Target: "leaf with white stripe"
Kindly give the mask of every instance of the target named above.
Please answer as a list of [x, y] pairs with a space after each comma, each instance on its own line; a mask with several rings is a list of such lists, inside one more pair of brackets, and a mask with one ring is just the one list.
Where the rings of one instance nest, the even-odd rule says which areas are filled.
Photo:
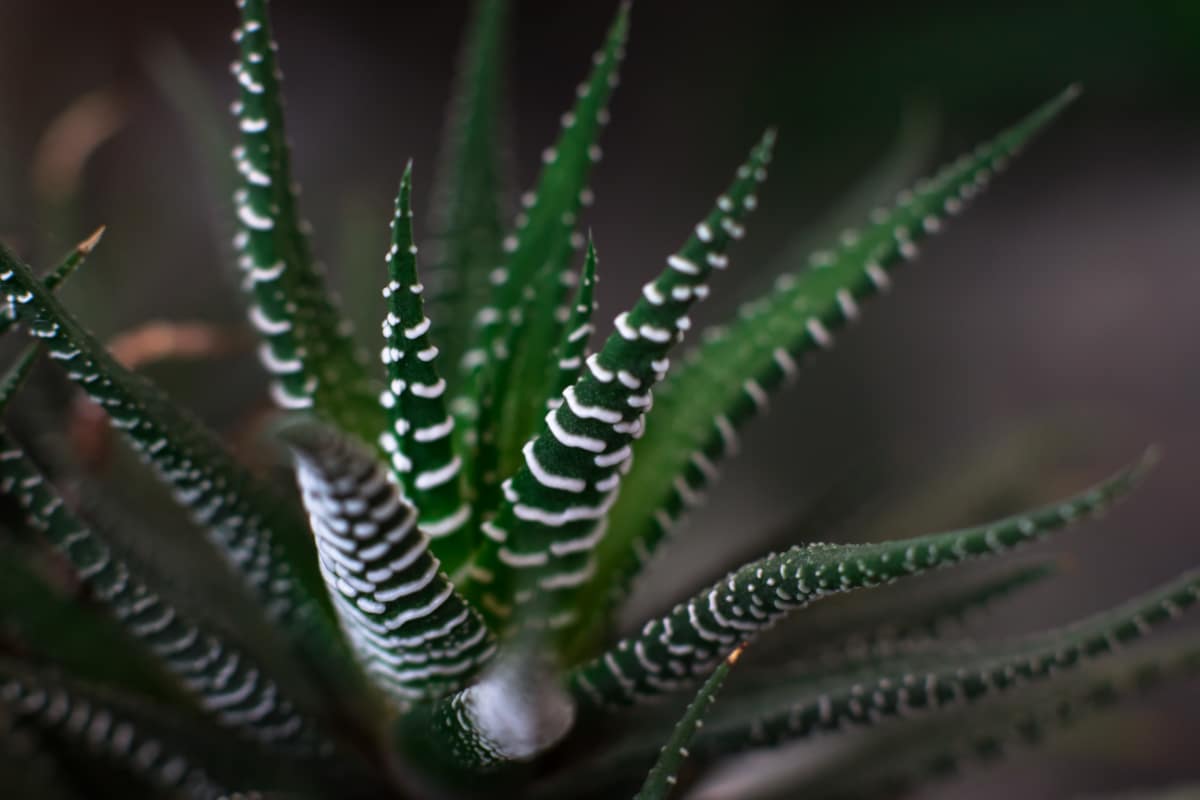
[[[577, 101], [562, 117], [562, 130], [555, 144], [543, 151], [543, 167], [535, 188], [524, 195], [514, 232], [504, 240], [504, 261], [492, 274], [493, 290], [490, 302], [477, 311], [475, 341], [464, 359], [464, 424], [470, 420], [484, 387], [506, 386], [512, 390], [494, 399], [498, 407], [496, 436], [500, 453], [501, 474], [508, 474], [520, 458], [520, 447], [534, 430], [548, 386], [547, 361], [563, 322], [556, 316], [567, 297], [571, 253], [583, 243], [576, 230], [580, 212], [591, 194], [588, 185], [593, 166], [602, 156], [597, 142], [608, 117], [607, 106], [616, 85], [629, 27], [630, 3], [623, 2], [600, 50], [595, 54], [592, 74], [577, 88]], [[476, 440], [492, 434], [479, 430]]]
[[551, 376], [550, 390], [544, 405], [547, 410], [552, 410], [562, 404], [562, 393], [579, 379], [582, 374], [585, 359], [594, 329], [593, 319], [596, 306], [594, 298], [598, 259], [593, 241], [589, 238], [585, 260], [574, 299], [570, 308], [570, 314], [563, 329], [549, 369]]
[[407, 496], [418, 510], [421, 529], [431, 537], [431, 548], [446, 570], [453, 575], [469, 557], [472, 545], [471, 509], [463, 495], [461, 475], [462, 462], [453, 445], [454, 421], [445, 402], [446, 384], [439, 368], [439, 350], [429, 333], [431, 321], [425, 314], [412, 227], [412, 162], [404, 172], [395, 206], [390, 249], [386, 257], [390, 279], [383, 292], [389, 310], [382, 329], [385, 341], [382, 357], [388, 382], [380, 398], [388, 412], [389, 428], [379, 439]]
[[924, 659], [898, 660], [859, 673], [836, 676], [822, 686], [802, 688], [798, 694], [786, 686], [765, 686], [741, 696], [728, 706], [728, 716], [717, 714], [699, 744], [705, 753], [730, 753], [744, 748], [778, 744], [844, 729], [852, 724], [855, 728], [921, 710], [946, 710], [993, 696], [1076, 669], [1093, 660], [1115, 653], [1191, 608], [1200, 596], [1200, 570], [1192, 570], [1126, 603], [1062, 628], [1004, 642], [964, 646], [958, 651], [940, 651]]
[[479, 615], [460, 597], [431, 552], [428, 537], [418, 528], [415, 510], [389, 480], [388, 470], [353, 439], [316, 424], [297, 422], [279, 433], [295, 453], [297, 478], [310, 519], [323, 577], [343, 630], [368, 677], [402, 711], [416, 702], [455, 692], [467, 685], [495, 651], [495, 643]]
[[51, 679], [8, 661], [0, 661], [0, 701], [19, 719], [28, 721], [41, 730], [83, 749], [86, 753], [118, 766], [159, 790], [175, 792], [192, 800], [216, 800], [229, 792], [211, 775], [209, 759], [194, 754], [190, 748], [177, 739], [179, 718], [166, 725], [161, 714], [151, 713], [143, 703], [86, 690], [59, 679]]
[[870, 587], [972, 559], [1003, 553], [1103, 511], [1133, 487], [1150, 463], [1149, 456], [1106, 481], [1062, 502], [981, 526], [889, 542], [844, 545], [811, 544], [751, 562], [676, 607], [665, 616], [649, 621], [639, 634], [620, 640], [614, 647], [571, 671], [570, 681], [579, 702], [593, 706], [626, 705], [686, 687], [736, 646], [764, 631], [786, 615], [828, 595]]
[[1003, 133], [900, 195], [894, 208], [874, 211], [864, 229], [846, 231], [833, 249], [815, 253], [803, 269], [780, 276], [773, 291], [744, 306], [735, 322], [707, 333], [658, 392], [645, 437], [634, 445], [636, 456], [628, 487], [612, 510], [612, 535], [600, 546], [596, 593], [628, 583], [648, 555], [699, 501], [717, 474], [717, 463], [737, 451], [737, 429], [765, 410], [771, 393], [793, 380], [801, 361], [832, 344], [834, 332], [858, 318], [860, 303], [888, 290], [894, 270], [916, 256], [918, 242], [941, 228], [947, 216], [958, 213], [1033, 137], [1068, 105], [1078, 92], [1074, 86]]
[[[51, 272], [41, 279], [43, 284], [49, 291], [55, 291], [81, 266], [101, 239], [105, 231], [105, 226], [100, 226], [88, 237], [73, 248]], [[7, 302], [0, 306], [0, 336], [5, 335], [18, 320], [14, 304]]]
[[996, 701], [925, 719], [884, 727], [859, 741], [842, 755], [774, 797], [815, 796], [845, 800], [910, 794], [916, 788], [962, 773], [963, 768], [976, 762], [989, 766], [1024, 749], [1042, 746], [1061, 730], [1096, 721], [1096, 717], [1134, 697], [1141, 698], [1165, 687], [1200, 675], [1200, 641], [1194, 635], [1118, 659], [1112, 664], [1090, 665], [1065, 688], [1052, 683], [1046, 690], [1020, 693], [1005, 702]]
[[[66, 672], [82, 679], [123, 687], [148, 697], [179, 700], [184, 696], [174, 678], [164, 673], [160, 666], [102, 609], [88, 603], [85, 592], [62, 586], [57, 574], [63, 571], [59, 564], [16, 547], [0, 545], [0, 636], [6, 648], [15, 648], [33, 660], [51, 661]], [[34, 531], [24, 538], [34, 541]]]
[[269, 618], [280, 622], [295, 643], [316, 663], [334, 669], [345, 668], [344, 655], [320, 593], [320, 579], [304, 534], [305, 524], [288, 505], [231, 458], [215, 435], [170, 400], [156, 385], [120, 365], [8, 248], [0, 244], [0, 289], [14, 304], [30, 335], [44, 342], [51, 359], [60, 363], [69, 378], [106, 411], [111, 424], [121, 432], [194, 518], [255, 593]]
[[728, 245], [744, 234], [743, 222], [755, 204], [754, 190], [765, 177], [775, 133], [769, 130], [754, 148], [728, 188], [680, 250], [667, 259], [667, 268], [645, 286], [635, 306], [615, 318], [616, 329], [599, 351], [586, 360], [587, 370], [562, 393], [563, 404], [546, 414], [540, 432], [523, 447], [524, 466], [503, 484], [504, 501], [494, 519], [484, 522], [485, 544], [472, 572], [486, 611], [501, 620], [511, 613], [513, 602], [522, 606], [525, 623], [561, 629], [578, 620], [577, 590], [592, 577], [594, 549], [605, 533], [607, 515], [630, 464], [633, 441], [643, 433], [645, 416], [652, 402], [652, 388], [666, 373], [671, 352], [689, 326], [688, 309], [709, 293], [707, 281], [714, 269], [726, 267]]
[[300, 218], [286, 134], [280, 73], [265, 0], [240, 0], [241, 25], [233, 33], [241, 54], [232, 69], [241, 91], [233, 107], [242, 138], [233, 155], [241, 181], [234, 198], [239, 224], [235, 244], [250, 306], [250, 320], [262, 339], [261, 360], [272, 379], [272, 396], [282, 409], [308, 408], [368, 441], [374, 439], [385, 424], [362, 354], [356, 351], [349, 325], [336, 307], [311, 250], [306, 224]]
[[31, 528], [40, 532], [74, 569], [76, 575], [110, 611], [127, 633], [154, 655], [156, 662], [179, 680], [182, 686], [219, 724], [238, 731], [262, 743], [294, 751], [315, 751], [318, 739], [313, 727], [281, 691], [279, 685], [244, 651], [190, 619], [151, 586], [99, 536], [67, 508], [62, 497], [6, 433], [0, 429], [0, 491], [17, 502]]

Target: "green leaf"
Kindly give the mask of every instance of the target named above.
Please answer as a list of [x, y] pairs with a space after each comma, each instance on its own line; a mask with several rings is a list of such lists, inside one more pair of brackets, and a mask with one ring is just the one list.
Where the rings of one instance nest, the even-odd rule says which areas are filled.
[[624, 705], [685, 687], [740, 642], [750, 639], [790, 612], [831, 594], [872, 586], [975, 558], [1007, 551], [1106, 509], [1115, 499], [1130, 490], [1153, 458], [1149, 453], [1142, 461], [1088, 490], [1060, 503], [977, 527], [888, 542], [851, 545], [816, 544], [799, 547], [748, 564], [678, 606], [662, 618], [650, 621], [637, 636], [621, 640], [615, 647], [571, 671], [571, 686], [581, 704], [596, 707]]
[[182, 696], [175, 683], [131, 640], [120, 626], [90, 606], [80, 593], [69, 593], [52, 584], [45, 568], [16, 547], [0, 546], [0, 624], [5, 632], [4, 640], [16, 639], [23, 651], [33, 654], [41, 661], [51, 661], [69, 673], [88, 680], [124, 687], [152, 697], [176, 699]]
[[305, 225], [299, 214], [286, 135], [280, 77], [265, 0], [243, 0], [239, 4], [242, 24], [233, 34], [240, 47], [240, 58], [233, 67], [241, 92], [234, 108], [242, 138], [233, 156], [242, 180], [234, 198], [240, 227], [235, 242], [251, 305], [249, 318], [263, 339], [259, 356], [273, 379], [272, 392], [276, 405], [288, 410], [308, 408], [365, 440], [373, 441], [386, 425], [362, 356], [356, 350], [349, 326], [336, 307], [313, 256]]
[[593, 320], [596, 307], [594, 297], [597, 265], [598, 261], [594, 242], [589, 239], [585, 261], [570, 313], [554, 352], [555, 356], [550, 366], [551, 379], [550, 388], [543, 407], [551, 411], [562, 405], [562, 393], [582, 376], [584, 358], [594, 329]]
[[[562, 117], [562, 131], [556, 144], [543, 152], [544, 166], [535, 188], [521, 199], [525, 209], [517, 218], [515, 233], [504, 240], [504, 265], [490, 276], [494, 285], [491, 302], [477, 310], [475, 342], [462, 361], [465, 372], [462, 417], [465, 423], [474, 415], [483, 388], [508, 387], [508, 391], [494, 399], [499, 409], [495, 434], [501, 474], [510, 474], [520, 458], [520, 447], [532, 432], [547, 390], [547, 357], [558, 338], [561, 323], [555, 315], [566, 299], [569, 258], [574, 248], [583, 243], [575, 234], [579, 213], [589, 196], [588, 183], [593, 165], [601, 158], [597, 139], [607, 119], [607, 104], [618, 81], [617, 73], [629, 27], [629, 2], [624, 2], [620, 9], [587, 81], [579, 86], [575, 106]], [[480, 430], [474, 439], [481, 442], [490, 432]]]
[[[569, 386], [577, 381], [582, 373], [583, 361], [594, 327], [591, 323], [596, 265], [595, 247], [590, 243], [572, 311], [550, 365], [552, 387], [542, 406], [552, 412], [562, 404], [562, 394]], [[502, 411], [503, 399], [511, 393], [511, 387], [506, 383], [490, 383], [480, 404], [478, 429], [482, 435], [473, 465], [476, 505], [484, 516], [498, 507], [502, 499], [500, 481], [502, 466], [500, 462], [500, 448], [495, 440], [499, 415]], [[505, 381], [511, 379], [511, 373], [502, 372], [488, 376], [489, 381]]]
[[1008, 702], [993, 702], [924, 720], [916, 719], [894, 726], [883, 727], [804, 780], [771, 797], [819, 796], [825, 798], [864, 798], [907, 794], [927, 783], [956, 774], [970, 762], [992, 763], [1013, 753], [1012, 745], [1041, 746], [1059, 730], [1079, 726], [1131, 697], [1147, 695], [1163, 685], [1200, 675], [1200, 642], [1193, 636], [1120, 659], [1115, 664], [1088, 668], [1067, 687], [1052, 685], [1043, 691], [1019, 693]]
[[860, 303], [887, 290], [893, 269], [916, 256], [918, 242], [941, 228], [945, 215], [957, 213], [1022, 147], [1079, 93], [1074, 86], [983, 146], [946, 166], [933, 177], [900, 194], [893, 210], [877, 209], [862, 230], [845, 232], [834, 249], [814, 253], [805, 269], [779, 277], [774, 290], [745, 306], [734, 323], [710, 332], [657, 393], [644, 438], [637, 443], [629, 484], [610, 513], [612, 533], [599, 547], [595, 593], [629, 582], [642, 563], [697, 502], [718, 473], [717, 463], [737, 450], [737, 429], [766, 408], [770, 393], [792, 380], [802, 359], [830, 346], [838, 329], [858, 318]]
[[429, 334], [430, 320], [424, 313], [412, 227], [411, 180], [411, 161], [403, 174], [392, 223], [392, 240], [387, 259], [390, 280], [384, 290], [389, 312], [382, 328], [386, 342], [382, 357], [389, 381], [380, 398], [388, 411], [389, 428], [379, 439], [407, 496], [417, 506], [421, 530], [431, 538], [430, 548], [451, 575], [465, 563], [472, 549], [471, 509], [463, 496], [461, 476], [462, 461], [453, 448], [454, 421], [445, 402], [446, 383], [438, 367], [439, 348], [433, 345]]
[[[91, 235], [81, 242], [48, 274], [42, 280], [43, 284], [49, 291], [54, 291], [81, 266], [101, 239], [105, 230], [105, 226], [100, 226]], [[17, 321], [17, 316], [15, 306], [10, 302], [0, 307], [0, 336], [6, 334]]]
[[1200, 571], [1193, 570], [1127, 603], [1077, 623], [1031, 637], [937, 653], [905, 663], [904, 659], [859, 673], [839, 676], [820, 687], [804, 687], [798, 695], [785, 686], [768, 687], [741, 697], [727, 718], [713, 719], [701, 744], [705, 753], [722, 753], [799, 739], [823, 732], [838, 730], [851, 723], [861, 726], [917, 711], [952, 708], [1073, 670], [1088, 662], [1116, 652], [1190, 608], [1200, 595]]
[[368, 677], [401, 711], [420, 700], [439, 697], [462, 689], [496, 650], [494, 641], [479, 615], [460, 597], [430, 550], [428, 537], [416, 526], [416, 512], [389, 480], [386, 468], [353, 440], [327, 428], [300, 421], [279, 432], [295, 453], [297, 478], [309, 516], [325, 582], [342, 627]]
[[435, 183], [434, 242], [425, 281], [427, 285], [426, 301], [433, 324], [433, 336], [442, 351], [447, 380], [457, 383], [461, 358], [471, 332], [474, 312], [486, 305], [492, 291], [488, 275], [502, 262], [506, 192], [509, 182], [505, 164], [507, 129], [504, 119], [504, 42], [509, 12], [507, 0], [476, 0], [461, 55]]
[[683, 715], [647, 777], [635, 800], [666, 800], [677, 781], [677, 775], [684, 761], [689, 756], [688, 747], [700, 729], [704, 719], [713, 703], [730, 670], [742, 653], [743, 647], [737, 647], [715, 668]]
[[190, 695], [222, 725], [239, 731], [261, 742], [289, 749], [313, 750], [317, 744], [314, 730], [274, 681], [247, 653], [191, 620], [152, 587], [100, 537], [68, 510], [61, 495], [52, 487], [6, 432], [0, 429], [0, 491], [15, 499], [27, 516], [27, 525], [43, 534], [73, 568], [77, 576], [111, 612], [127, 633], [154, 655], [158, 664], [175, 676]]
[[122, 367], [5, 246], [0, 245], [0, 288], [13, 304], [32, 335], [44, 341], [52, 359], [63, 363], [67, 376], [105, 410], [113, 426], [122, 431], [144, 460], [154, 467], [161, 480], [173, 489], [176, 500], [188, 510], [255, 593], [269, 617], [282, 623], [286, 632], [317, 663], [327, 668], [344, 669], [344, 654], [319, 593], [320, 582], [303, 520], [293, 515], [291, 507], [258, 482], [226, 452], [218, 439], [150, 382]]
[[665, 376], [671, 351], [690, 324], [686, 313], [697, 300], [707, 296], [710, 273], [727, 265], [727, 245], [744, 234], [743, 221], [754, 206], [754, 190], [765, 177], [775, 132], [769, 130], [755, 147], [727, 190], [679, 251], [667, 258], [667, 268], [645, 286], [635, 306], [615, 319], [616, 330], [586, 362], [588, 369], [562, 393], [564, 404], [547, 414], [539, 434], [523, 447], [525, 465], [503, 485], [504, 501], [495, 517], [482, 525], [487, 539], [470, 575], [480, 586], [484, 609], [499, 620], [511, 615], [513, 601], [520, 605], [526, 623], [561, 629], [577, 621], [579, 609], [574, 601], [578, 588], [588, 581], [594, 569], [592, 550], [605, 534], [607, 515], [629, 466], [632, 443], [644, 430], [644, 416], [651, 403], [651, 389]]
[[58, 680], [35, 674], [11, 662], [0, 661], [0, 699], [17, 718], [33, 722], [42, 730], [87, 748], [94, 755], [117, 764], [161, 790], [177, 792], [195, 800], [214, 800], [228, 793], [211, 775], [204, 760], [195, 758], [188, 748], [178, 743], [175, 730], [157, 715], [149, 713], [144, 703], [95, 694]]
[[27, 379], [34, 365], [42, 353], [42, 349], [36, 342], [24, 348], [12, 366], [0, 378], [0, 416], [6, 411], [13, 398]]
[[963, 623], [967, 617], [986, 609], [995, 603], [1036, 584], [1058, 573], [1053, 562], [1014, 567], [968, 584], [947, 587], [911, 602], [902, 597], [888, 598], [888, 602], [872, 604], [864, 615], [837, 616], [827, 625], [799, 632], [806, 656], [792, 667], [804, 671], [819, 663], [834, 669], [842, 667], [846, 661], [886, 657], [899, 650], [945, 637], [947, 630]]

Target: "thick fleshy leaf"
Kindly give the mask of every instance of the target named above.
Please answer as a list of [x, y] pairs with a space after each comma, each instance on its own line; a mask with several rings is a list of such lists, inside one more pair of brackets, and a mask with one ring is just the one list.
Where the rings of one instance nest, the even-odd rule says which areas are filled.
[[[594, 246], [589, 242], [588, 252], [572, 309], [550, 366], [553, 381], [550, 392], [542, 406], [547, 410], [555, 410], [561, 405], [563, 392], [581, 376], [587, 349], [594, 327], [591, 320], [594, 309], [594, 289], [597, 261]], [[482, 435], [473, 465], [474, 470], [475, 504], [481, 514], [486, 515], [498, 507], [502, 499], [500, 449], [496, 441], [496, 416], [503, 411], [503, 398], [513, 391], [508, 383], [491, 383], [480, 404], [478, 429]], [[488, 375], [490, 381], [505, 381], [511, 378], [510, 372]]]
[[1133, 697], [1141, 697], [1165, 685], [1200, 675], [1200, 642], [1193, 636], [1120, 659], [1116, 663], [1089, 667], [1066, 688], [1052, 683], [1048, 689], [1017, 694], [1010, 702], [983, 704], [946, 715], [902, 722], [892, 727], [884, 727], [805, 779], [774, 794], [762, 795], [762, 799], [807, 796], [844, 800], [900, 796], [933, 781], [955, 775], [973, 762], [992, 764], [1018, 750], [1013, 745], [1031, 747], [1043, 745], [1060, 730], [1096, 721], [1096, 717]]
[[828, 595], [876, 585], [976, 558], [1008, 551], [1103, 510], [1132, 487], [1149, 462], [1145, 459], [1105, 482], [1057, 504], [981, 526], [897, 541], [852, 545], [815, 544], [800, 547], [747, 564], [675, 608], [666, 616], [648, 622], [639, 634], [622, 640], [603, 654], [573, 670], [570, 682], [581, 704], [602, 707], [625, 704], [684, 688], [741, 642], [761, 633], [788, 613]]
[[701, 743], [706, 753], [726, 753], [835, 731], [852, 724], [862, 726], [920, 710], [949, 709], [1052, 677], [1116, 652], [1192, 607], [1200, 596], [1200, 571], [1193, 570], [1127, 603], [1063, 628], [1012, 641], [962, 648], [959, 652], [943, 651], [924, 658], [901, 660], [855, 674], [840, 675], [819, 687], [805, 687], [797, 694], [785, 686], [767, 687], [741, 696], [729, 707], [729, 717], [714, 717]]
[[161, 790], [176, 792], [194, 800], [216, 800], [228, 793], [211, 775], [203, 758], [195, 758], [188, 748], [176, 742], [171, 727], [147, 712], [135, 701], [121, 702], [115, 698], [101, 697], [62, 682], [34, 674], [10, 662], [0, 662], [0, 699], [17, 718], [30, 721], [42, 730], [87, 748], [90, 753], [116, 764]]
[[341, 625], [367, 675], [402, 710], [417, 701], [437, 697], [463, 689], [495, 651], [495, 643], [479, 615], [459, 595], [430, 550], [428, 537], [417, 527], [416, 511], [388, 479], [387, 469], [355, 441], [332, 430], [307, 423], [293, 423], [280, 433], [296, 454], [296, 473], [315, 538], [321, 569]]
[[737, 429], [765, 410], [771, 393], [793, 380], [801, 360], [831, 346], [835, 331], [858, 318], [860, 303], [889, 289], [892, 271], [916, 255], [918, 241], [941, 229], [945, 217], [956, 213], [1079, 93], [1074, 86], [998, 136], [898, 197], [894, 208], [874, 211], [864, 229], [846, 231], [834, 249], [814, 253], [805, 269], [782, 275], [772, 291], [745, 306], [734, 323], [711, 331], [664, 384], [648, 420], [646, 436], [636, 444], [629, 491], [623, 493], [611, 512], [612, 535], [600, 546], [595, 594], [609, 593], [606, 588], [627, 582], [690, 508], [695, 506], [718, 473], [717, 463], [737, 451]]
[[707, 296], [710, 273], [727, 265], [726, 247], [744, 234], [743, 221], [754, 206], [754, 190], [764, 178], [775, 136], [770, 130], [753, 149], [727, 190], [679, 251], [668, 258], [666, 269], [645, 286], [635, 306], [615, 318], [616, 330], [587, 362], [587, 371], [561, 394], [564, 404], [546, 414], [540, 432], [523, 447], [524, 466], [503, 485], [504, 501], [494, 519], [484, 522], [485, 545], [470, 574], [480, 586], [485, 610], [500, 620], [511, 614], [513, 602], [521, 606], [524, 623], [561, 629], [577, 621], [579, 609], [573, 598], [594, 572], [593, 550], [605, 534], [607, 516], [630, 464], [633, 441], [642, 434], [654, 387], [666, 375], [670, 353], [690, 324], [687, 312], [696, 301]]
[[965, 619], [983, 611], [1003, 599], [1041, 582], [1056, 573], [1054, 563], [1039, 563], [1007, 569], [986, 578], [946, 588], [909, 600], [903, 597], [890, 597], [885, 604], [866, 604], [860, 614], [836, 617], [824, 626], [819, 620], [815, 628], [801, 631], [805, 656], [793, 666], [801, 671], [819, 664], [835, 669], [846, 660], [887, 657], [902, 649], [922, 645], [932, 640], [946, 638], [947, 631], [961, 626]]
[[740, 646], [731, 652], [722, 663], [717, 666], [702, 686], [673, 731], [670, 738], [661, 751], [658, 760], [652, 768], [635, 800], [666, 800], [676, 782], [679, 770], [689, 754], [688, 748], [701, 726], [730, 670], [743, 651]]
[[457, 384], [459, 363], [471, 332], [474, 313], [488, 303], [491, 292], [489, 275], [503, 260], [504, 223], [508, 210], [507, 192], [511, 182], [506, 168], [507, 132], [504, 109], [504, 42], [509, 12], [507, 0], [476, 0], [460, 59], [435, 182], [434, 241], [425, 280], [428, 311], [433, 324], [433, 336], [442, 350], [445, 378]]
[[42, 559], [36, 559], [23, 548], [0, 546], [0, 626], [5, 644], [17, 647], [32, 660], [50, 661], [70, 674], [87, 680], [128, 689], [153, 698], [178, 700], [184, 697], [175, 680], [164, 673], [152, 657], [136, 644], [118, 624], [87, 600], [82, 593], [62, 588]]
[[318, 593], [320, 582], [302, 520], [281, 500], [234, 461], [214, 435], [193, 417], [175, 405], [154, 384], [122, 367], [5, 246], [0, 246], [0, 288], [11, 301], [32, 335], [44, 341], [51, 359], [61, 363], [70, 379], [105, 410], [111, 421], [172, 490], [178, 502], [188, 510], [255, 593], [270, 618], [280, 621], [293, 639], [318, 661], [336, 669], [342, 659], [341, 646]]
[[235, 197], [239, 227], [235, 242], [250, 304], [250, 320], [262, 338], [261, 361], [272, 377], [272, 395], [277, 405], [285, 409], [308, 408], [366, 440], [373, 441], [385, 424], [362, 354], [356, 351], [349, 325], [338, 312], [312, 253], [305, 223], [300, 218], [285, 129], [281, 81], [265, 0], [240, 0], [241, 25], [234, 32], [241, 56], [232, 69], [241, 89], [233, 110], [239, 123], [241, 142], [234, 150], [234, 160], [242, 179]]
[[571, 253], [583, 242], [576, 230], [579, 214], [590, 193], [588, 185], [593, 164], [600, 159], [599, 135], [607, 119], [607, 105], [614, 89], [628, 31], [630, 6], [628, 1], [621, 6], [587, 80], [578, 87], [576, 105], [562, 117], [562, 130], [557, 142], [543, 152], [543, 168], [535, 188], [521, 199], [525, 210], [517, 217], [515, 233], [505, 239], [503, 264], [491, 274], [493, 285], [492, 301], [477, 311], [475, 343], [461, 362], [466, 376], [460, 411], [465, 423], [476, 413], [482, 390], [496, 391], [497, 385], [509, 390], [493, 399], [500, 412], [492, 417], [498, 426], [494, 432], [479, 430], [475, 439], [481, 447], [489, 436], [499, 449], [500, 474], [510, 474], [520, 458], [520, 448], [535, 427], [548, 386], [548, 360], [561, 328], [560, 306], [565, 302], [573, 274], [567, 270]]
[[386, 258], [390, 279], [383, 292], [389, 310], [383, 326], [385, 344], [382, 355], [388, 382], [380, 398], [388, 411], [389, 429], [379, 438], [408, 499], [417, 507], [421, 529], [431, 538], [431, 549], [451, 575], [465, 563], [471, 551], [471, 509], [463, 495], [461, 476], [462, 461], [453, 448], [454, 419], [449, 415], [445, 399], [446, 383], [439, 367], [439, 348], [431, 342], [429, 318], [425, 316], [412, 227], [412, 166], [410, 162], [403, 175], [392, 222], [392, 242]]
[[61, 497], [7, 433], [0, 429], [0, 493], [15, 499], [26, 515], [27, 525], [41, 532], [74, 569], [77, 576], [112, 613], [131, 638], [142, 644], [165, 670], [175, 675], [189, 694], [222, 725], [237, 730], [264, 743], [292, 749], [315, 749], [317, 738], [313, 728], [283, 694], [276, 682], [243, 650], [191, 620], [149, 584], [101, 538], [70, 511]]

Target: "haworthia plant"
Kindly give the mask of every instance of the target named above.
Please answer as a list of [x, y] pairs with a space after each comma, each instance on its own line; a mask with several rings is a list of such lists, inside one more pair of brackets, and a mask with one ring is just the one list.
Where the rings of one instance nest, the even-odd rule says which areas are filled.
[[[677, 250], [651, 270], [601, 342], [594, 295], [602, 263], [582, 221], [633, 13], [622, 3], [511, 230], [507, 232], [503, 45], [510, 9], [506, 0], [476, 0], [439, 171], [428, 302], [418, 267], [420, 193], [405, 169], [390, 224], [372, 247], [384, 253], [381, 365], [360, 357], [316, 260], [294, 187], [277, 53], [265, 0], [239, 0], [235, 164], [238, 267], [275, 404], [288, 418], [271, 428], [300, 485], [299, 502], [238, 462], [223, 442], [150, 380], [122, 366], [53, 293], [99, 238], [90, 237], [44, 279], [7, 247], [0, 247], [0, 334], [17, 325], [34, 338], [0, 384], [0, 411], [11, 419], [0, 436], [0, 557], [6, 558], [0, 650], [0, 714], [37, 732], [31, 739], [85, 796], [384, 798], [472, 795], [485, 772], [490, 797], [550, 797], [669, 792], [683, 762], [689, 778], [747, 747], [789, 741], [988, 695], [1005, 695], [1130, 642], [1197, 599], [1194, 572], [1134, 603], [1067, 628], [1012, 641], [964, 645], [944, 623], [1048, 575], [1041, 566], [1001, 572], [996, 579], [909, 597], [910, 576], [1011, 550], [1107, 509], [1146, 469], [1148, 458], [1076, 496], [988, 524], [871, 544], [804, 544], [752, 561], [621, 640], [607, 637], [617, 600], [709, 486], [744, 426], [809, 355], [828, 346], [865, 300], [883, 292], [902, 263], [1070, 102], [1075, 88], [928, 179], [779, 279], [774, 287], [679, 355], [694, 305], [715, 290], [757, 200], [776, 139], [769, 129]], [[111, 533], [77, 509], [58, 470], [38, 465], [19, 389], [41, 352], [101, 408], [204, 532], [258, 605], [253, 620], [231, 620], [137, 563]], [[823, 625], [784, 627], [790, 646], [763, 647], [710, 715], [709, 706], [742, 645], [822, 597], [896, 581], [891, 598]], [[69, 627], [110, 636], [115, 646], [84, 652]], [[197, 573], [163, 542], [164, 575]], [[659, 695], [682, 708], [678, 722], [640, 702]], [[593, 759], [607, 736], [623, 745]]]

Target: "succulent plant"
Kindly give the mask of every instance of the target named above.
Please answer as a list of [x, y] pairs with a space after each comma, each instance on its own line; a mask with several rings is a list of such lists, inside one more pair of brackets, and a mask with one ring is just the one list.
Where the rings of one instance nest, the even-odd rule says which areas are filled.
[[[509, 233], [501, 126], [504, 0], [477, 2], [445, 144], [432, 255], [422, 278], [414, 236], [412, 162], [401, 177], [385, 257], [381, 369], [369, 366], [315, 263], [292, 178], [279, 71], [265, 0], [240, 0], [235, 205], [239, 272], [280, 418], [273, 435], [291, 455], [300, 497], [237, 462], [224, 443], [150, 381], [119, 363], [54, 294], [99, 241], [93, 235], [42, 279], [8, 247], [0, 247], [3, 329], [19, 325], [35, 338], [4, 377], [0, 402], [5, 408], [43, 353], [95, 403], [168, 488], [254, 599], [249, 622], [181, 602], [177, 588], [124, 549], [96, 509], [24, 432], [0, 430], [0, 485], [5, 499], [2, 604], [7, 621], [0, 681], [4, 757], [31, 797], [129, 796], [371, 798], [443, 796], [624, 797], [660, 798], [713, 763], [746, 750], [892, 721], [801, 784], [807, 796], [888, 796], [973, 754], [1110, 702], [1117, 692], [1194, 670], [1200, 648], [1193, 639], [1091, 666], [1194, 604], [1200, 585], [1195, 569], [1105, 613], [1034, 636], [975, 645], [942, 637], [943, 623], [1048, 576], [1050, 569], [1023, 566], [920, 603], [899, 603], [804, 642], [811, 657], [781, 665], [733, 666], [746, 647], [784, 617], [828, 597], [1007, 552], [1102, 512], [1133, 487], [1154, 454], [1055, 504], [975, 527], [865, 544], [801, 544], [746, 564], [624, 637], [614, 637], [614, 615], [649, 558], [664, 551], [738, 445], [738, 433], [873, 297], [889, 290], [895, 272], [1077, 95], [1074, 87], [878, 210], [681, 354], [692, 307], [709, 295], [755, 207], [777, 137], [767, 130], [681, 246], [596, 342], [594, 288], [602, 263], [581, 222], [629, 26], [630, 5], [622, 5]], [[726, 676], [736, 668], [754, 675], [712, 707]], [[901, 720], [920, 710], [948, 712], [914, 723]], [[1078, 669], [1081, 681], [1045, 680]]]

